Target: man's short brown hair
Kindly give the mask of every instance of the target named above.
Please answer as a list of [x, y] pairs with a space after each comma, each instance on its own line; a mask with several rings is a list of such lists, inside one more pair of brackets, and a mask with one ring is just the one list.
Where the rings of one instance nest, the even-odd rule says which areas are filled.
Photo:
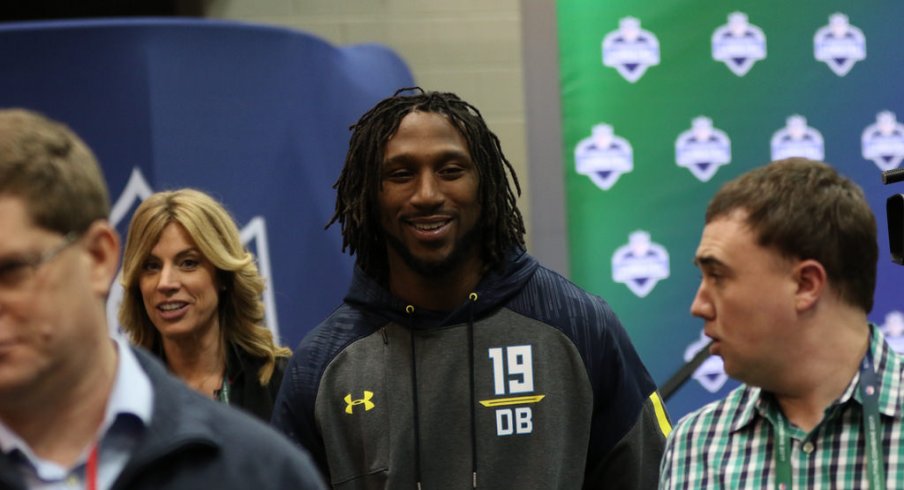
[[832, 289], [846, 302], [870, 312], [873, 306], [878, 254], [876, 221], [861, 189], [857, 184], [842, 176], [829, 164], [802, 158], [791, 158], [771, 163], [753, 170], [729, 182], [719, 190], [708, 206], [706, 213], [706, 223], [727, 215], [736, 210], [747, 212], [747, 223], [757, 237], [759, 245], [776, 249], [787, 258], [817, 260], [826, 269]]
[[69, 128], [38, 113], [22, 109], [0, 109], [0, 195], [19, 197], [24, 201], [30, 218], [37, 226], [60, 233], [83, 232], [97, 219], [108, 219], [110, 208], [108, 190], [95, 156], [85, 143]]

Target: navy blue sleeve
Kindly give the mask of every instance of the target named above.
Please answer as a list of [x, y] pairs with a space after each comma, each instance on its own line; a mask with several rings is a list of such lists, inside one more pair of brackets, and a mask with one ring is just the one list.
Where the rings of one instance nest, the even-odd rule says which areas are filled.
[[288, 365], [275, 401], [271, 419], [271, 425], [290, 439], [308, 450], [322, 474], [329, 475], [323, 442], [316, 428], [314, 411], [317, 388], [319, 384], [319, 379], [310, 373], [323, 370], [309, 364], [315, 356], [308, 355], [309, 350], [306, 344], [308, 338], [306, 337], [292, 356]]
[[[513, 309], [557, 328], [572, 340], [581, 356], [592, 386], [594, 403], [587, 457], [585, 488], [601, 488], [614, 473], [629, 474], [645, 473], [652, 467], [654, 488], [659, 462], [665, 442], [664, 430], [668, 430], [668, 418], [656, 392], [656, 386], [633, 346], [627, 333], [611, 308], [602, 298], [592, 295], [550, 270], [540, 267], [521, 293], [508, 306]], [[647, 484], [636, 482], [630, 488], [647, 488]]]
[[351, 343], [376, 331], [385, 321], [376, 316], [366, 314], [344, 303], [303, 339], [291, 357], [274, 405], [271, 420], [271, 425], [301, 446], [308, 450], [321, 472], [329, 478], [330, 473], [324, 442], [317, 425], [315, 410], [318, 392], [322, 377], [330, 362]]

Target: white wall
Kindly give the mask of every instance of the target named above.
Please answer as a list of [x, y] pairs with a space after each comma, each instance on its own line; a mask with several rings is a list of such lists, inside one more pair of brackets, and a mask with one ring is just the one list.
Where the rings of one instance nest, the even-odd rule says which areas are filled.
[[407, 62], [414, 75], [416, 83], [426, 89], [454, 92], [480, 109], [490, 127], [499, 137], [506, 155], [513, 164], [522, 184], [522, 196], [519, 206], [526, 220], [529, 249], [531, 244], [531, 211], [527, 200], [529, 179], [526, 151], [524, 86], [522, 68], [522, 23], [519, 0], [206, 0], [205, 15], [209, 17], [276, 25], [297, 29], [319, 36], [334, 44], [341, 45], [375, 42], [391, 47]]

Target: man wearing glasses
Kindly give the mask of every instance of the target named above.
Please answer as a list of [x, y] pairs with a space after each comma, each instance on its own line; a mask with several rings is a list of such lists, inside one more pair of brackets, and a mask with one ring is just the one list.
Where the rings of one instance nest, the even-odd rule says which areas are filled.
[[166, 373], [162, 366], [120, 339], [111, 339], [105, 316], [105, 300], [118, 265], [119, 237], [108, 221], [109, 197], [96, 159], [86, 145], [66, 127], [37, 114], [22, 110], [0, 110], [0, 488], [173, 489], [222, 488], [232, 489], [295, 488], [324, 488], [308, 457], [269, 428], [229, 408], [199, 397]]

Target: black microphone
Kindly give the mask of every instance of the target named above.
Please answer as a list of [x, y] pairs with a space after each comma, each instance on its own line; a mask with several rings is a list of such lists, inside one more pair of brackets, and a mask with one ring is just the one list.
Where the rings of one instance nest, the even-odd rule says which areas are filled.
[[711, 339], [691, 360], [686, 363], [668, 380], [660, 387], [659, 391], [663, 400], [667, 400], [690, 378], [693, 373], [706, 359], [710, 357], [709, 348], [713, 342]]
[[904, 169], [899, 168], [882, 172], [882, 183], [885, 184], [895, 183], [897, 182], [904, 181]]

